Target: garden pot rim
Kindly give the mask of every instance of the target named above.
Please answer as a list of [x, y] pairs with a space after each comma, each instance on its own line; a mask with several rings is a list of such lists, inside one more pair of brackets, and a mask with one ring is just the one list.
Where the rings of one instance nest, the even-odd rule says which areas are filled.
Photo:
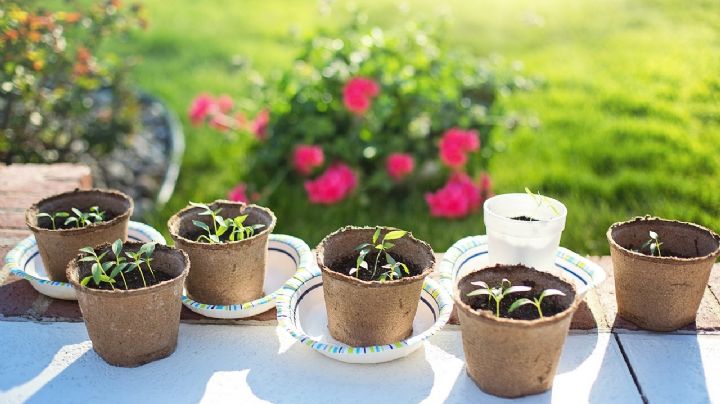
[[390, 281], [382, 282], [376, 280], [368, 281], [334, 271], [322, 263], [324, 255], [324, 248], [321, 248], [327, 239], [338, 234], [348, 231], [361, 230], [373, 230], [380, 227], [389, 231], [396, 230], [401, 230], [394, 227], [386, 226], [351, 226], [345, 226], [327, 235], [318, 245], [315, 250], [315, 254], [317, 262], [323, 274], [344, 282], [352, 284], [359, 287], [370, 288], [380, 288], [395, 287], [423, 280], [433, 272], [436, 263], [434, 254], [432, 248], [429, 244], [422, 240], [415, 238], [411, 232], [407, 230], [407, 236], [411, 240], [421, 245], [425, 245], [429, 249], [431, 265], [427, 267], [419, 274]]
[[[71, 191], [55, 194], [41, 199], [30, 206], [25, 212], [25, 224], [34, 232], [48, 232], [64, 236], [70, 236], [82, 233], [87, 233], [113, 226], [130, 218], [134, 209], [134, 202], [129, 196], [122, 192], [114, 189], [93, 188], [89, 189], [83, 189], [77, 188]], [[37, 225], [37, 216], [40, 211], [40, 206], [45, 203], [50, 201], [57, 200], [76, 194], [102, 194], [117, 198], [128, 203], [128, 208], [121, 214], [109, 220], [103, 221], [99, 223], [91, 223], [81, 228], [59, 229], [50, 229], [41, 227]]]
[[[712, 230], [703, 226], [690, 222], [669, 219], [648, 215], [644, 216], [637, 216], [625, 221], [613, 223], [609, 228], [606, 234], [611, 249], [633, 259], [637, 259], [656, 263], [679, 264], [692, 264], [710, 259], [716, 259], [720, 252], [720, 236]], [[708, 234], [717, 242], [716, 249], [705, 255], [696, 257], [685, 258], [670, 256], [652, 256], [633, 251], [623, 246], [616, 242], [613, 236], [613, 231], [618, 228], [642, 222], [648, 222], [654, 221], [666, 224], [676, 224], [690, 228]]]
[[483, 205], [484, 214], [489, 214], [493, 217], [499, 220], [511, 223], [524, 223], [529, 225], [533, 225], [543, 223], [554, 223], [566, 220], [568, 211], [566, 206], [560, 201], [551, 197], [543, 195], [542, 196], [555, 203], [557, 207], [561, 208], [561, 214], [556, 215], [549, 219], [537, 219], [534, 221], [524, 221], [511, 218], [493, 211], [490, 206], [494, 198], [497, 202], [497, 200], [510, 197], [531, 197], [526, 193], [517, 193], [510, 193], [498, 194], [486, 199]]
[[221, 250], [248, 243], [263, 236], [272, 232], [277, 222], [277, 218], [272, 210], [264, 206], [237, 201], [232, 201], [224, 199], [219, 199], [207, 204], [209, 206], [215, 204], [236, 205], [241, 207], [241, 211], [250, 208], [254, 208], [263, 211], [269, 215], [271, 220], [270, 224], [259, 232], [255, 233], [250, 237], [242, 240], [232, 241], [225, 241], [221, 243], [208, 243], [195, 241], [187, 238], [179, 234], [179, 227], [182, 216], [195, 209], [202, 209], [194, 206], [189, 205], [177, 212], [168, 220], [167, 225], [168, 230], [175, 241], [181, 241], [189, 245], [196, 246], [201, 246], [205, 249], [216, 250]]
[[575, 284], [548, 272], [540, 271], [530, 267], [520, 264], [497, 264], [493, 266], [488, 266], [476, 269], [466, 274], [458, 280], [458, 285], [462, 284], [465, 279], [479, 272], [490, 269], [499, 269], [506, 268], [521, 267], [547, 274], [560, 280], [568, 286], [573, 292], [575, 296], [572, 303], [565, 309], [561, 312], [551, 316], [530, 320], [516, 319], [512, 319], [501, 317], [496, 317], [491, 311], [474, 309], [460, 298], [460, 288], [458, 287], [453, 293], [453, 299], [456, 306], [466, 314], [491, 325], [503, 327], [528, 329], [549, 326], [563, 321], [569, 316], [573, 316], [583, 299], [578, 292]]
[[[121, 289], [107, 290], [92, 288], [81, 285], [77, 279], [71, 275], [76, 275], [78, 269], [78, 258], [84, 254], [78, 254], [78, 256], [69, 263], [66, 270], [68, 281], [77, 292], [92, 294], [109, 298], [124, 298], [149, 294], [185, 278], [189, 272], [191, 264], [188, 255], [183, 250], [156, 243], [156, 249], [165, 250], [172, 254], [180, 254], [183, 258], [184, 268], [181, 273], [174, 277], [151, 286], [127, 290]], [[141, 246], [146, 243], [129, 241], [122, 244], [124, 246]], [[104, 243], [93, 248], [96, 250], [112, 247], [110, 243]]]

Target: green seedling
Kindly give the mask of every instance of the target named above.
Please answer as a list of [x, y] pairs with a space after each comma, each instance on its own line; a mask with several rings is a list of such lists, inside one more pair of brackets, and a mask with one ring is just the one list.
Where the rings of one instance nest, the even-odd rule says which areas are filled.
[[500, 286], [491, 288], [486, 282], [480, 281], [471, 282], [472, 285], [479, 286], [480, 288], [467, 293], [467, 296], [487, 295], [489, 299], [488, 304], [490, 300], [495, 301], [495, 313], [496, 317], [500, 317], [500, 303], [505, 297], [513, 293], [530, 291], [532, 287], [524, 286], [512, 286], [511, 282], [507, 279], [502, 279]]
[[538, 208], [544, 205], [548, 206], [553, 212], [557, 216], [561, 215], [556, 206], [551, 203], [549, 198], [545, 196], [540, 194], [539, 191], [537, 193], [533, 193], [528, 187], [525, 187], [525, 192], [530, 196], [531, 196], [536, 203]]
[[97, 287], [104, 283], [108, 283], [114, 291], [115, 288], [113, 284], [116, 282], [113, 277], [109, 276], [107, 272], [114, 263], [112, 261], [102, 262], [103, 257], [108, 253], [106, 251], [98, 256], [94, 249], [91, 247], [84, 247], [78, 250], [89, 255], [81, 258], [79, 262], [93, 262], [91, 269], [91, 275], [87, 276], [81, 280], [80, 284], [86, 286], [92, 279]]
[[529, 304], [535, 306], [538, 312], [540, 318], [544, 318], [543, 317], [541, 306], [543, 299], [550, 296], [565, 296], [564, 292], [554, 289], [547, 289], [541, 292], [540, 296], [531, 300], [527, 298], [522, 298], [517, 300], [513, 302], [508, 310], [508, 313], [511, 313], [520, 307]]
[[44, 217], [46, 217], [50, 219], [52, 226], [52, 230], [56, 230], [57, 229], [55, 220], [58, 218], [66, 218], [70, 216], [68, 212], [60, 211], [51, 214], [42, 212], [37, 214], [37, 218]]
[[369, 271], [369, 265], [365, 259], [366, 257], [373, 249], [378, 250], [374, 264], [371, 280], [376, 276], [380, 255], [385, 254], [386, 264], [381, 267], [388, 270], [380, 275], [379, 280], [382, 282], [401, 278], [404, 273], [409, 275], [409, 269], [406, 264], [397, 261], [387, 252], [395, 245], [389, 241], [400, 239], [408, 233], [402, 230], [395, 230], [387, 232], [379, 243], [378, 240], [382, 229], [379, 226], [375, 231], [372, 238], [372, 243], [362, 243], [355, 248], [359, 253], [355, 267], [350, 269], [349, 274], [359, 276], [361, 268]]
[[[90, 208], [89, 212], [83, 212], [76, 208], [71, 208], [71, 212], [76, 216], [68, 215], [64, 223], [65, 226], [73, 225], [77, 228], [82, 228], [94, 223], [99, 223], [103, 221], [105, 216], [105, 212], [100, 210], [98, 206], [94, 206]], [[58, 212], [61, 213], [67, 213], [65, 212]]]
[[642, 251], [643, 249], [648, 248], [651, 256], [655, 256], [662, 257], [661, 247], [663, 243], [660, 239], [657, 233], [653, 231], [649, 231], [649, 238], [642, 246], [640, 250]]
[[263, 228], [264, 224], [258, 224], [247, 226], [244, 225], [248, 215], [241, 215], [234, 218], [224, 218], [220, 215], [222, 208], [212, 210], [208, 205], [199, 203], [190, 202], [190, 206], [198, 207], [204, 210], [198, 215], [205, 216], [211, 216], [212, 228], [204, 222], [196, 220], [192, 222], [195, 226], [203, 230], [208, 234], [202, 234], [195, 241], [204, 241], [217, 244], [222, 243], [220, 237], [228, 232], [228, 241], [240, 241], [253, 236], [256, 230]]
[[127, 252], [125, 253], [128, 258], [132, 260], [130, 263], [130, 270], [138, 270], [145, 288], [147, 285], [142, 267], [144, 263], [150, 271], [154, 281], [158, 281], [151, 266], [152, 257], [155, 247], [155, 243], [151, 242], [142, 245], [140, 249], [136, 252]]

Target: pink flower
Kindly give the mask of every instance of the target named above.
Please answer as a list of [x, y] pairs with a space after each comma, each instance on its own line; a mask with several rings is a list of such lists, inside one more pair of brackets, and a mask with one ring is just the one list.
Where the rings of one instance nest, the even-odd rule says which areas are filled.
[[228, 199], [232, 201], [248, 203], [248, 198], [246, 193], [247, 189], [246, 188], [246, 184], [240, 183], [233, 188], [229, 191], [228, 195]]
[[309, 199], [311, 203], [328, 205], [337, 203], [347, 197], [355, 188], [357, 184], [357, 179], [355, 174], [350, 167], [342, 163], [338, 163], [328, 168], [324, 173], [314, 180], [306, 181], [304, 185]]
[[361, 77], [354, 77], [346, 84], [343, 90], [343, 100], [345, 105], [348, 110], [355, 114], [360, 115], [364, 114], [371, 107], [371, 99], [379, 95], [380, 87], [374, 80]]
[[477, 131], [471, 130], [464, 130], [457, 128], [451, 128], [444, 133], [440, 142], [440, 157], [443, 163], [449, 167], [455, 169], [459, 169], [467, 163], [467, 153], [477, 151], [480, 147], [480, 141]]
[[217, 104], [219, 111], [223, 113], [227, 113], [231, 111], [233, 109], [234, 103], [232, 99], [229, 95], [225, 94], [220, 96], [219, 96], [217, 100]]
[[204, 93], [197, 96], [193, 101], [190, 107], [189, 112], [189, 117], [193, 125], [198, 125], [203, 122], [207, 116], [212, 114], [216, 108], [215, 100], [209, 95]]
[[220, 130], [218, 131], [224, 132], [232, 128], [235, 122], [232, 118], [228, 116], [221, 113], [216, 113], [211, 116], [209, 125], [215, 129]]
[[491, 198], [494, 194], [492, 181], [490, 175], [486, 172], [482, 172], [480, 180], [480, 188], [482, 193], [483, 199]]
[[324, 161], [324, 154], [322, 149], [320, 146], [308, 145], [299, 145], [295, 147], [292, 158], [293, 167], [300, 173], [306, 175], [310, 174], [314, 168], [321, 166]]
[[410, 154], [404, 153], [393, 153], [388, 156], [386, 163], [386, 169], [389, 175], [396, 181], [400, 181], [414, 170], [414, 159]]
[[475, 211], [479, 208], [483, 200], [482, 192], [480, 187], [473, 183], [472, 179], [465, 174], [457, 173], [452, 175], [445, 186], [433, 193], [427, 193], [425, 197], [430, 209], [430, 214], [435, 217], [458, 218], [466, 216]]
[[250, 124], [250, 131], [254, 134], [256, 138], [260, 140], [264, 140], [267, 136], [267, 129], [269, 122], [270, 115], [268, 109], [262, 109], [255, 118]]

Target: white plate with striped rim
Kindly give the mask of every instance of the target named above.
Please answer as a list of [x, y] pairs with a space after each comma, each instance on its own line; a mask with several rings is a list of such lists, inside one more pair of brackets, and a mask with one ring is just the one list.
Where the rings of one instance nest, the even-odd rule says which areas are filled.
[[[29, 236], [16, 245], [13, 249], [8, 252], [5, 258], [5, 266], [13, 274], [29, 281], [32, 287], [42, 294], [54, 298], [66, 300], [77, 300], [75, 292], [70, 283], [49, 280], [42, 262], [34, 236]], [[128, 227], [128, 241], [145, 242], [153, 241], [163, 245], [167, 243], [162, 234], [150, 226], [139, 222], [130, 221]]]
[[[440, 281], [443, 287], [450, 293], [455, 293], [458, 280], [463, 276], [471, 271], [488, 265], [488, 248], [486, 235], [465, 237], [453, 244], [444, 255], [438, 267], [440, 274]], [[579, 294], [583, 295], [590, 289], [602, 283], [607, 278], [604, 270], [597, 264], [568, 249], [561, 247], [556, 252], [555, 262], [557, 273], [562, 275], [566, 278], [574, 281]]]
[[185, 295], [182, 296], [183, 304], [191, 310], [206, 317], [222, 319], [237, 319], [251, 317], [272, 309], [275, 305], [275, 300], [284, 284], [297, 272], [302, 269], [311, 269], [317, 267], [314, 255], [306, 243], [302, 240], [293, 236], [277, 234], [270, 234], [268, 245], [268, 258], [266, 264], [264, 287], [266, 295], [253, 301], [229, 305], [216, 305], [198, 302]]
[[379, 363], [391, 361], [408, 355], [422, 346], [424, 341], [431, 337], [446, 324], [452, 311], [452, 299], [437, 281], [426, 277], [418, 304], [418, 308], [413, 324], [412, 336], [404, 340], [389, 344], [364, 347], [351, 347], [332, 338], [327, 327], [327, 314], [324, 299], [320, 269], [316, 267], [311, 270], [300, 271], [286, 283], [277, 299], [277, 314], [279, 325], [302, 344], [326, 356], [339, 361], [351, 363]]

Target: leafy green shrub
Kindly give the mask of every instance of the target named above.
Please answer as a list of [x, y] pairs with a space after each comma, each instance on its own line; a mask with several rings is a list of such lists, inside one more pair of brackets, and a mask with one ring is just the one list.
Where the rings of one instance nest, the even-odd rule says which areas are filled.
[[100, 54], [100, 47], [108, 38], [120, 35], [145, 24], [140, 6], [121, 7], [118, 0], [102, 1], [88, 6], [72, 1], [64, 3], [72, 11], [52, 11], [40, 0], [2, 0], [0, 10], [0, 122], [0, 160], [6, 163], [17, 162], [38, 162], [75, 161], [83, 153], [88, 152], [95, 156], [100, 156], [111, 150], [124, 134], [131, 133], [139, 120], [139, 109], [136, 96], [128, 80], [128, 62], [111, 54]]

